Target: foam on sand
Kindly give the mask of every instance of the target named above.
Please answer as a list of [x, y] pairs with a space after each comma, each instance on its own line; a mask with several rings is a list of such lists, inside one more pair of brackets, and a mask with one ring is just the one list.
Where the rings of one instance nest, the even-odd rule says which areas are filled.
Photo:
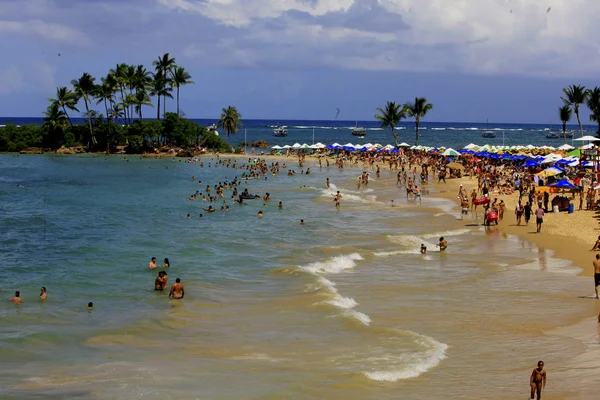
[[387, 368], [363, 373], [370, 379], [381, 382], [394, 382], [401, 380], [414, 378], [437, 366], [441, 361], [447, 357], [446, 352], [448, 345], [437, 341], [433, 338], [410, 331], [404, 331], [400, 333], [411, 336], [413, 341], [420, 349], [409, 354], [403, 354], [398, 357], [388, 357], [387, 361], [390, 365]]

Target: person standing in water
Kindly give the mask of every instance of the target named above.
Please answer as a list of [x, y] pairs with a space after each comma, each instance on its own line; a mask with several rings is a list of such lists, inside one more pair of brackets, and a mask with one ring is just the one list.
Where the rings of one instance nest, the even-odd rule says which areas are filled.
[[537, 400], [541, 400], [541, 393], [543, 388], [545, 388], [546, 380], [547, 375], [545, 370], [543, 369], [544, 365], [543, 361], [538, 361], [537, 368], [533, 369], [530, 379], [531, 392], [530, 397], [531, 400], [534, 400], [534, 394], [537, 394]]
[[443, 238], [445, 237], [440, 237], [438, 246], [440, 249], [440, 251], [445, 251], [447, 247], [447, 241]]
[[20, 291], [16, 291], [14, 296], [11, 300], [13, 303], [18, 304], [22, 303], [22, 300], [20, 296]]
[[595, 261], [593, 261], [594, 271], [594, 275], [595, 293], [596, 297], [594, 298], [599, 299], [598, 286], [600, 286], [600, 254], [597, 254], [596, 257]]
[[164, 271], [160, 271], [156, 279], [155, 280], [155, 290], [157, 291], [161, 291], [165, 289], [166, 287], [168, 278], [167, 277], [167, 273]]
[[153, 269], [158, 268], [157, 264], [156, 263], [156, 257], [152, 257], [150, 263], [149, 261], [148, 267], [149, 269]]
[[177, 282], [172, 285], [169, 295], [170, 298], [177, 299], [183, 299], [184, 295], [184, 287], [182, 283], [181, 282], [180, 278], [177, 278], [176, 281]]
[[41, 287], [40, 295], [39, 296], [42, 301], [46, 300], [47, 298], [47, 291], [45, 287]]

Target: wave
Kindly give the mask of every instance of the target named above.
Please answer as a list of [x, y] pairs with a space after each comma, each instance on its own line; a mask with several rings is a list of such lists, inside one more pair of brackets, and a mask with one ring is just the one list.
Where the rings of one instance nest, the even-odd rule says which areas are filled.
[[429, 128], [432, 130], [442, 131], [446, 130], [446, 128]]
[[[404, 331], [403, 333], [413, 337], [414, 342], [423, 350], [397, 358], [397, 362], [404, 364], [401, 368], [393, 369], [379, 370], [363, 373], [369, 379], [381, 382], [397, 382], [395, 381], [414, 378], [437, 366], [443, 359], [447, 358], [446, 353], [448, 345], [437, 341], [433, 338], [410, 331]], [[406, 361], [409, 361], [407, 366]]]
[[[339, 190], [342, 195], [342, 204], [344, 201], [374, 204], [380, 203], [376, 201], [377, 197], [373, 195], [369, 195], [365, 197], [360, 196], [352, 193], [362, 193], [360, 192], [344, 189]], [[333, 184], [330, 188], [318, 189], [321, 193], [321, 196], [331, 198], [336, 195], [337, 189]], [[367, 189], [363, 192], [366, 192], [370, 189]]]
[[369, 326], [371, 322], [371, 318], [367, 315], [361, 312], [354, 310], [349, 310], [343, 313], [344, 316], [354, 319], [366, 326]]
[[325, 261], [312, 263], [305, 266], [300, 266], [300, 269], [303, 271], [314, 275], [323, 273], [327, 273], [338, 274], [348, 269], [352, 269], [356, 265], [355, 260], [363, 260], [363, 258], [359, 253], [354, 253], [347, 256], [337, 256]]
[[426, 239], [430, 239], [442, 237], [453, 236], [459, 236], [471, 232], [471, 230], [466, 228], [462, 228], [464, 229], [459, 229], [451, 231], [445, 231], [427, 234], [423, 235], [422, 237]]

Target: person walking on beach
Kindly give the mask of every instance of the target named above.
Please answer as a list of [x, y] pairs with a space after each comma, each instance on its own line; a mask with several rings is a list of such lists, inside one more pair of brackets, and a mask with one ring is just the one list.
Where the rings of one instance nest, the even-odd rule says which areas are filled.
[[539, 233], [541, 229], [543, 222], [544, 213], [544, 209], [540, 206], [538, 206], [538, 208], [536, 211], [536, 218], [537, 232]]
[[534, 400], [534, 394], [537, 394], [537, 400], [541, 400], [541, 393], [543, 388], [545, 388], [546, 380], [547, 375], [545, 370], [543, 369], [544, 365], [543, 361], [538, 361], [537, 368], [533, 369], [530, 379], [530, 384], [531, 390], [530, 399]]
[[172, 286], [170, 290], [169, 297], [175, 299], [183, 299], [184, 295], [184, 287], [182, 283], [181, 282], [180, 278], [177, 278], [176, 281]]
[[524, 211], [525, 223], [527, 226], [531, 217], [532, 211], [532, 210], [531, 206], [529, 202], [528, 201], [524, 207]]
[[600, 286], [600, 254], [597, 254], [596, 257], [595, 261], [593, 261], [594, 270], [594, 274], [595, 294], [595, 298], [599, 300], [598, 286]]
[[517, 222], [517, 226], [519, 226], [521, 225], [521, 221], [524, 210], [522, 205], [520, 201], [519, 201], [515, 209], [515, 213]]

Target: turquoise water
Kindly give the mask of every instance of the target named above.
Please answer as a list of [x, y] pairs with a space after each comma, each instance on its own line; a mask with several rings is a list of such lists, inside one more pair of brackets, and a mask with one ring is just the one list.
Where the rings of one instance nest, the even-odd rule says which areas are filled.
[[[0, 290], [0, 399], [120, 398], [181, 399], [379, 398], [383, 399], [439, 397], [466, 398], [511, 398], [523, 388], [513, 387], [515, 381], [528, 379], [529, 364], [543, 355], [555, 364], [578, 352], [578, 345], [547, 337], [540, 341], [541, 333], [579, 315], [576, 296], [590, 286], [573, 277], [574, 270], [535, 245], [457, 219], [451, 203], [425, 195], [422, 207], [403, 198], [403, 190], [375, 179], [366, 190], [355, 188], [356, 169], [319, 169], [314, 160], [307, 161], [313, 173], [305, 176], [292, 158], [285, 162], [299, 173], [249, 181], [238, 187], [261, 195], [269, 191], [274, 199], [265, 206], [259, 198], [241, 206], [228, 201], [230, 212], [203, 212], [208, 203], [187, 200], [196, 190], [241, 176], [245, 170], [215, 166], [215, 159], [203, 158], [204, 167], [181, 160], [86, 156], [0, 156], [0, 248], [4, 263], [4, 283]], [[151, 256], [170, 258], [169, 284], [179, 277], [186, 286], [186, 298], [179, 302], [153, 290], [157, 271], [146, 268]], [[446, 255], [432, 251], [439, 236], [445, 235], [451, 243]], [[551, 312], [537, 315], [529, 312], [544, 301], [553, 304]], [[331, 196], [336, 189], [345, 194], [339, 212], [334, 209]], [[7, 301], [19, 289], [25, 302], [17, 307]], [[42, 304], [37, 298], [40, 286], [47, 286], [49, 299]], [[416, 250], [423, 241], [431, 251], [424, 258]], [[495, 382], [486, 381], [489, 364], [494, 363]], [[480, 396], [483, 389], [496, 389], [491, 397]], [[84, 307], [90, 300], [96, 305], [91, 313]], [[335, 184], [330, 190], [325, 188], [326, 176]], [[389, 208], [390, 198], [395, 198], [399, 207]], [[393, 178], [395, 172], [383, 171], [383, 176]]]

